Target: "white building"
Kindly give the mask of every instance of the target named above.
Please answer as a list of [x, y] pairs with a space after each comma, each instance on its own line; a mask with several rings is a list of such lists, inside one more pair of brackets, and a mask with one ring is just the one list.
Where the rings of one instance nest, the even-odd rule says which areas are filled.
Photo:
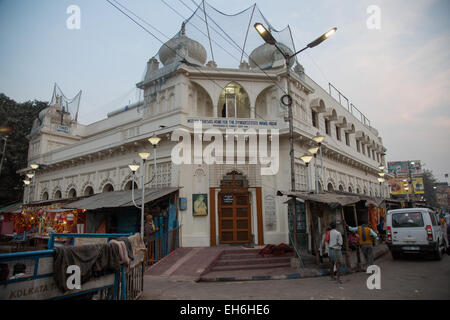
[[[159, 50], [159, 61], [153, 58], [148, 61], [145, 79], [136, 85], [144, 91], [144, 101], [110, 113], [105, 119], [88, 125], [83, 125], [74, 120], [74, 115], [65, 114], [61, 125], [61, 108], [57, 102], [41, 113], [41, 126], [37, 120], [30, 142], [28, 162], [48, 165], [37, 172], [30, 195], [30, 201], [48, 200], [129, 189], [131, 185], [131, 173], [128, 165], [139, 158], [137, 153], [145, 150], [153, 152], [147, 139], [154, 134], [162, 138], [157, 150], [157, 177], [151, 187], [180, 186], [179, 197], [187, 199], [187, 210], [179, 211], [178, 219], [182, 225], [182, 246], [208, 246], [223, 243], [245, 243], [254, 239], [257, 244], [288, 242], [288, 226], [286, 198], [275, 196], [278, 190], [290, 191], [289, 125], [285, 120], [288, 111], [279, 103], [287, 85], [284, 61], [274, 47], [266, 44], [255, 49], [250, 56], [250, 64], [244, 62], [236, 69], [218, 67], [212, 62], [207, 63], [207, 52], [201, 44], [189, 38], [182, 32], [179, 37], [172, 39]], [[356, 116], [306, 75], [299, 64], [291, 71], [291, 84], [293, 100], [296, 190], [306, 190], [306, 167], [299, 157], [315, 144], [312, 139], [318, 132], [326, 137], [323, 143], [323, 171], [317, 160], [320, 188], [346, 191], [374, 196], [381, 195], [381, 187], [378, 181], [378, 166], [383, 163], [386, 150], [376, 129], [368, 125], [366, 118], [361, 115]], [[274, 175], [261, 175], [261, 164], [250, 164], [248, 153], [241, 164], [186, 164], [176, 165], [172, 162], [171, 153], [177, 142], [170, 139], [173, 132], [183, 128], [191, 131], [193, 137], [194, 120], [202, 120], [203, 129], [217, 128], [225, 134], [226, 128], [279, 130], [279, 152], [271, 156], [279, 156], [279, 172]], [[207, 194], [207, 216], [193, 216], [193, 195]], [[148, 178], [152, 175], [154, 161], [148, 161], [145, 168]], [[310, 187], [314, 190], [314, 168], [309, 165]], [[193, 148], [192, 163], [198, 155]], [[225, 143], [230, 140], [229, 136], [223, 138]], [[204, 149], [210, 142], [203, 142]]]

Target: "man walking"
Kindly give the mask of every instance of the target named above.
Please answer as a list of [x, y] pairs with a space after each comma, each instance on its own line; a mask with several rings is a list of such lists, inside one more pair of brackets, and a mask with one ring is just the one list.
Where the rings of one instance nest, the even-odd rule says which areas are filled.
[[330, 268], [330, 274], [333, 281], [334, 279], [334, 266], [336, 263], [337, 275], [337, 279], [336, 279], [338, 283], [342, 283], [342, 280], [340, 279], [340, 275], [342, 259], [342, 253], [341, 249], [343, 244], [342, 236], [340, 232], [336, 230], [336, 225], [333, 221], [330, 225], [331, 232], [330, 230], [329, 250]]
[[373, 241], [371, 237], [372, 237], [376, 240], [378, 240], [378, 236], [377, 235], [370, 227], [363, 225], [362, 225], [358, 227], [348, 227], [349, 231], [354, 232], [358, 232], [359, 238], [360, 247], [366, 260], [367, 266], [373, 265], [374, 263], [373, 246]]

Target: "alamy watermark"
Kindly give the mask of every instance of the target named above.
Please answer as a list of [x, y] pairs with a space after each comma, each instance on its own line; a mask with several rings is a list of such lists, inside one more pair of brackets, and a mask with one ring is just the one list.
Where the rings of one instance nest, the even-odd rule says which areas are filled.
[[375, 289], [380, 290], [381, 288], [381, 269], [379, 266], [375, 265], [369, 265], [367, 269], [366, 274], [371, 274], [367, 280], [366, 284], [368, 289], [371, 290]]
[[380, 30], [381, 28], [381, 10], [379, 6], [375, 5], [370, 5], [367, 9], [366, 11], [369, 16], [366, 21], [366, 25], [369, 30]]
[[[178, 129], [173, 132], [171, 136], [171, 141], [179, 142], [171, 151], [172, 162], [177, 165], [186, 164], [205, 164], [209, 165], [216, 164], [261, 164], [261, 175], [276, 175], [279, 170], [279, 129], [270, 129], [270, 135], [267, 129], [258, 129], [250, 128], [246, 130], [240, 128], [236, 129], [226, 129], [225, 134], [217, 128], [213, 128], [203, 131], [202, 122], [197, 120], [194, 124], [194, 128], [193, 139], [191, 132], [185, 129]], [[203, 142], [210, 142], [204, 149]], [[268, 148], [269, 140], [270, 142], [270, 155]]]
[[70, 274], [71, 275], [67, 278], [66, 285], [69, 290], [72, 290], [77, 289], [77, 290], [81, 289], [81, 270], [79, 266], [77, 265], [70, 265], [67, 269], [66, 273]]
[[69, 30], [77, 30], [81, 29], [81, 10], [79, 6], [75, 5], [69, 5], [71, 6], [67, 7], [66, 13], [71, 15], [67, 18], [66, 23], [66, 25]]

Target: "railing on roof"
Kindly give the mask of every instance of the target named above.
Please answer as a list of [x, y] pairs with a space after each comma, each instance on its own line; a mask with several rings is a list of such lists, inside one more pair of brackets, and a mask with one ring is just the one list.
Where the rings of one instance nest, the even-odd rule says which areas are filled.
[[[369, 119], [356, 107], [336, 88], [330, 83], [329, 84], [329, 92], [330, 96], [334, 98], [339, 104], [345, 108], [353, 115], [365, 125], [371, 126], [371, 123]], [[337, 100], [335, 96], [332, 92], [337, 93]], [[346, 104], [343, 104], [343, 100], [345, 100]]]

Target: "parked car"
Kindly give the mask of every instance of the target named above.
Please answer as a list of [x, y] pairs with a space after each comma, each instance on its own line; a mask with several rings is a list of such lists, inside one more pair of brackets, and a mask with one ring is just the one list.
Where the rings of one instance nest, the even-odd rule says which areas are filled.
[[398, 259], [402, 253], [409, 254], [433, 254], [436, 260], [441, 260], [443, 253], [448, 249], [448, 240], [443, 226], [438, 216], [433, 210], [426, 208], [409, 208], [405, 209], [389, 210], [386, 217], [386, 228], [387, 243], [392, 255], [393, 259]]

